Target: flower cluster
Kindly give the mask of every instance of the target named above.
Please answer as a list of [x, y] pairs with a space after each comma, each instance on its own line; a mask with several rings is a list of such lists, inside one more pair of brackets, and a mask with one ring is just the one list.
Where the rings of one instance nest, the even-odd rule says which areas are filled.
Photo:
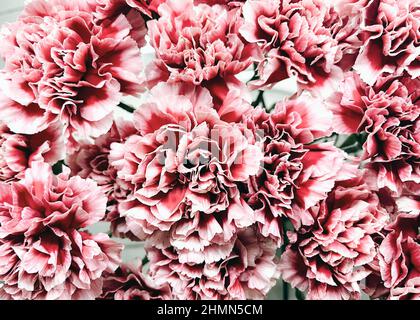
[[[299, 299], [360, 299], [363, 293], [373, 299], [420, 300], [420, 4], [415, 0], [208, 0], [29, 0], [16, 22], [7, 24], [0, 30], [0, 57], [5, 61], [0, 72], [0, 299], [205, 300], [263, 299], [269, 296], [287, 298], [290, 285]], [[146, 251], [140, 263], [134, 264], [117, 237]], [[96, 232], [103, 227], [108, 234]]]

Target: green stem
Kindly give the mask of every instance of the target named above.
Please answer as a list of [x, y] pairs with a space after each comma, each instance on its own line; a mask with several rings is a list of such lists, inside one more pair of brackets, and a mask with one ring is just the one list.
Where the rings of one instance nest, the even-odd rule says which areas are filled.
[[134, 108], [122, 102], [120, 102], [118, 106], [119, 107], [126, 111], [130, 113], [132, 113], [136, 110]]
[[282, 286], [283, 292], [283, 300], [289, 300], [289, 284], [287, 282], [283, 281], [283, 288]]
[[258, 80], [259, 78], [258, 73], [258, 69], [257, 71], [258, 66], [255, 62], [253, 66], [254, 71], [254, 75], [253, 76], [247, 83], [252, 82], [250, 81]]
[[[287, 236], [288, 226], [288, 222], [290, 223], [284, 216], [282, 219], [283, 239], [283, 243], [280, 249], [282, 254], [284, 253], [286, 249], [290, 242]], [[282, 283], [283, 299], [285, 300], [289, 300], [289, 284], [283, 280]]]
[[300, 290], [296, 289], [295, 290], [295, 295], [297, 300], [305, 300], [305, 296], [304, 295]]
[[258, 95], [256, 99], [252, 104], [253, 107], [257, 107], [258, 105], [262, 104], [263, 108], [267, 110], [267, 108], [265, 103], [263, 93], [264, 95], [264, 91], [260, 90]]
[[144, 267], [149, 261], [148, 256], [147, 258], [147, 254], [142, 260], [142, 266]]
[[64, 165], [64, 161], [62, 160], [59, 161], [52, 166], [53, 173], [56, 175], [60, 174], [64, 170], [62, 170]]
[[350, 154], [352, 153], [356, 153], [362, 149], [367, 137], [368, 136], [364, 133], [361, 133], [357, 134], [353, 134], [349, 136], [346, 140], [339, 145], [337, 145], [337, 147]]

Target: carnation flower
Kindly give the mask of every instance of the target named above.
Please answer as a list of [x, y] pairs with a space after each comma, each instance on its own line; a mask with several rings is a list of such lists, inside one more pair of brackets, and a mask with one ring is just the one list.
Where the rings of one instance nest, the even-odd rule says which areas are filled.
[[[245, 181], [258, 172], [262, 154], [249, 132], [241, 124], [224, 122], [220, 117], [233, 118], [232, 108], [225, 106], [220, 109], [220, 116], [213, 107], [211, 96], [206, 89], [183, 84], [174, 85], [162, 84], [152, 89], [150, 102], [146, 103], [135, 112], [134, 122], [140, 134], [131, 136], [122, 144], [114, 143], [111, 147], [111, 163], [118, 171], [119, 178], [132, 184], [135, 191], [132, 197], [118, 207], [135, 235], [142, 239], [159, 231], [175, 233], [185, 236], [198, 232], [203, 241], [208, 242], [217, 236], [225, 241], [229, 240], [239, 227], [250, 225], [253, 221], [252, 211], [241, 198], [237, 183]], [[185, 223], [183, 228], [176, 224]]]
[[369, 86], [362, 82], [356, 73], [347, 73], [340, 91], [331, 99], [334, 116], [334, 130], [339, 133], [367, 133], [367, 140], [363, 147], [364, 151], [363, 159], [371, 161], [365, 165], [376, 180], [376, 189], [387, 187], [396, 194], [401, 193], [404, 185], [410, 184], [420, 185], [420, 102], [419, 79], [411, 79], [407, 76], [380, 78], [373, 86]]
[[[197, 211], [191, 210], [186, 204], [180, 208], [186, 211], [181, 220], [172, 223], [169, 230], [157, 230], [148, 236], [148, 240], [154, 245], [159, 248], [164, 248], [170, 245], [176, 250], [178, 257], [180, 263], [199, 264], [204, 263], [209, 264], [228, 257], [232, 250], [237, 233], [244, 228], [251, 226], [255, 221], [253, 210], [241, 199], [232, 199], [229, 204], [227, 209], [210, 213], [203, 211]], [[135, 213], [138, 211], [129, 207], [131, 209], [128, 214], [128, 225], [133, 226], [133, 230], [139, 229], [142, 225]]]
[[68, 177], [68, 171], [55, 177], [46, 163], [34, 162], [31, 169], [26, 169], [25, 176], [22, 180], [8, 184], [0, 182], [0, 260], [2, 261], [0, 271], [0, 280], [3, 284], [0, 290], [0, 297], [15, 299], [94, 299], [102, 293], [102, 276], [104, 272], [111, 272], [118, 268], [122, 246], [115, 243], [105, 234], [91, 235], [76, 229], [84, 228], [102, 219], [105, 213], [106, 197], [92, 180], [85, 180], [79, 177]]
[[[143, 47], [146, 43], [145, 37], [147, 33], [146, 23], [142, 14], [151, 15], [151, 12], [147, 9], [147, 5], [142, 3], [147, 1], [125, 0], [89, 0], [95, 2], [96, 6], [93, 14], [97, 20], [98, 25], [105, 21], [114, 21], [119, 19], [122, 14], [131, 25], [130, 37], [136, 41], [139, 48]], [[138, 1], [141, 4], [137, 4]]]
[[374, 260], [376, 253], [375, 243], [372, 237], [382, 229], [387, 221], [388, 215], [386, 211], [380, 207], [378, 197], [372, 193], [359, 177], [350, 180], [339, 182], [329, 194], [327, 199], [312, 207], [305, 213], [312, 224], [301, 228], [292, 236], [290, 244], [281, 258], [280, 267], [283, 279], [302, 291], [307, 291], [307, 299], [360, 299], [360, 291], [359, 282], [367, 277], [370, 272], [366, 266]]
[[210, 299], [227, 300], [262, 299], [275, 284], [278, 277], [278, 269], [275, 256], [276, 250], [275, 243], [258, 235], [253, 228], [249, 228], [239, 232], [230, 253], [227, 257], [211, 263], [194, 264], [180, 262], [178, 252], [171, 247], [159, 249], [149, 244], [147, 248], [151, 274], [157, 283], [169, 283], [176, 298], [187, 300], [206, 300]]
[[[374, 188], [375, 191], [378, 195], [381, 202], [381, 206], [385, 208], [390, 213], [395, 216], [401, 213], [408, 213], [417, 214], [420, 210], [420, 195], [418, 189], [415, 185], [406, 184], [403, 191], [400, 195], [396, 195], [388, 188], [384, 188], [377, 190]], [[369, 174], [364, 177], [367, 183], [371, 182]], [[372, 185], [376, 188], [376, 183]], [[414, 188], [409, 188], [414, 185]]]
[[117, 171], [109, 162], [109, 156], [112, 142], [123, 143], [129, 136], [138, 132], [130, 121], [118, 119], [114, 122], [109, 132], [95, 139], [94, 143], [84, 143], [79, 145], [76, 151], [68, 156], [67, 162], [73, 175], [77, 175], [85, 179], [89, 178], [95, 181], [102, 188], [103, 192], [107, 195], [108, 199], [106, 220], [111, 222], [111, 230], [114, 235], [121, 237], [127, 237], [135, 239], [129, 230], [125, 218], [120, 215], [118, 208], [119, 202], [125, 200], [133, 192], [132, 185], [118, 178]]
[[159, 81], [180, 81], [192, 83], [198, 85], [215, 78], [224, 78], [238, 73], [246, 69], [252, 63], [253, 45], [244, 43], [238, 33], [238, 29], [242, 22], [239, 10], [235, 9], [230, 10], [226, 7], [218, 5], [210, 6], [203, 4], [194, 6], [193, 0], [169, 0], [159, 6], [158, 11], [161, 18], [148, 22], [149, 35], [157, 56], [157, 60], [150, 64], [147, 74], [148, 80], [152, 85]]
[[106, 17], [106, 18], [116, 14], [115, 13], [127, 12], [133, 9], [145, 15], [149, 18], [152, 18], [157, 12], [158, 7], [167, 0], [94, 0], [98, 5], [97, 10], [98, 16], [102, 18]]
[[74, 0], [70, 1], [64, 0], [31, 0], [26, 3], [22, 13], [21, 12], [20, 18], [35, 16], [43, 18], [48, 17], [54, 17], [60, 14], [60, 12], [73, 11], [87, 12], [88, 13], [94, 11], [96, 6], [95, 0]]
[[[140, 52], [135, 41], [128, 35], [132, 27], [123, 14], [114, 20], [105, 20], [98, 26], [90, 8], [85, 10], [78, 0], [69, 2], [57, 0], [53, 3], [35, 0], [27, 9], [18, 22], [8, 25], [3, 34], [4, 49], [2, 53], [6, 61], [5, 71], [2, 72], [0, 82], [3, 93], [15, 103], [2, 99], [0, 106], [0, 115], [4, 122], [18, 133], [31, 134], [43, 130], [52, 117], [64, 123], [67, 129], [66, 135], [72, 140], [81, 137], [98, 136], [108, 131], [112, 124], [112, 110], [120, 101], [121, 94], [137, 94], [141, 88], [139, 77], [141, 66]], [[33, 118], [36, 122], [26, 126]], [[12, 117], [18, 113], [19, 117]]]
[[248, 182], [247, 202], [255, 211], [260, 232], [265, 236], [269, 236], [281, 243], [282, 239], [282, 217], [288, 217], [298, 227], [304, 222], [300, 216], [296, 214], [298, 207], [307, 210], [321, 200], [325, 199], [337, 179], [343, 179], [352, 175], [344, 164], [344, 153], [328, 143], [312, 144], [316, 138], [329, 135], [332, 116], [328, 110], [317, 100], [303, 96], [297, 99], [282, 103], [278, 103], [273, 113], [269, 114], [261, 109], [255, 109], [254, 112], [245, 117], [245, 121], [249, 129], [253, 131], [257, 140], [263, 143], [264, 156], [262, 169], [256, 176], [252, 176]]
[[402, 212], [415, 214], [420, 212], [420, 195], [414, 195], [406, 194], [408, 195], [403, 195], [396, 200], [398, 211]]
[[245, 0], [237, 0], [239, 1], [232, 0], [234, 1], [228, 0], [194, 0], [194, 4], [199, 4], [216, 5], [220, 5], [237, 6], [241, 6], [247, 1]]
[[353, 1], [348, 5], [352, 10], [350, 16], [353, 16], [362, 22], [361, 27], [362, 31], [359, 37], [363, 42], [362, 49], [356, 60], [354, 68], [360, 75], [364, 82], [372, 86], [379, 77], [394, 74], [402, 74], [405, 70], [413, 79], [420, 77], [420, 49], [419, 45], [420, 33], [420, 6], [417, 0], [374, 0], [360, 0], [358, 1]]
[[420, 263], [419, 259], [420, 251], [420, 238], [419, 234], [420, 218], [420, 210], [410, 213], [398, 212], [394, 221], [389, 224], [384, 230], [386, 235], [380, 244], [378, 251], [377, 261], [371, 266], [374, 271], [369, 277], [367, 283], [367, 293], [374, 298], [380, 297], [395, 300], [416, 300], [420, 299]]
[[54, 164], [64, 158], [65, 147], [62, 135], [62, 129], [58, 122], [53, 123], [45, 130], [33, 135], [14, 134], [5, 124], [0, 122], [0, 181], [5, 181], [22, 178], [26, 169], [30, 167], [33, 162], [40, 161], [44, 161], [50, 164]]
[[113, 273], [105, 276], [104, 283], [103, 294], [101, 295], [101, 299], [114, 300], [172, 300], [172, 295], [171, 290], [168, 284], [164, 283], [157, 285], [154, 280], [142, 272], [142, 267], [141, 264], [137, 267], [129, 265], [122, 265]]
[[240, 33], [248, 42], [258, 44], [262, 49], [264, 56], [260, 61], [258, 68], [259, 80], [252, 82], [257, 87], [269, 85], [290, 77], [296, 77], [300, 86], [304, 88], [322, 87], [324, 91], [331, 86], [330, 78], [334, 79], [342, 74], [337, 66], [345, 54], [353, 54], [357, 45], [357, 39], [351, 39], [351, 34], [355, 32], [356, 26], [347, 25], [348, 21], [343, 21], [327, 2], [318, 0], [303, 1], [279, 0], [248, 0], [243, 7], [244, 24], [240, 29]]
[[166, 2], [166, 0], [126, 0], [127, 4], [134, 8], [135, 8], [139, 10], [143, 13], [150, 17], [152, 17], [154, 12], [155, 14], [158, 12], [158, 8], [161, 4]]

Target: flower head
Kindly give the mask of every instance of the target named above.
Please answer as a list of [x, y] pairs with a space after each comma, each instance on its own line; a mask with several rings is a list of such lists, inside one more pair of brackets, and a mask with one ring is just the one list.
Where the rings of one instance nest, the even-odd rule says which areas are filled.
[[[161, 84], [151, 91], [152, 96], [149, 103], [144, 104], [135, 115], [134, 123], [140, 133], [129, 137], [125, 143], [114, 143], [111, 147], [111, 163], [118, 171], [119, 178], [132, 184], [134, 191], [133, 196], [120, 205], [119, 209], [126, 218], [134, 233], [141, 239], [161, 231], [185, 236], [199, 232], [205, 242], [211, 241], [217, 235], [221, 242], [227, 241], [239, 226], [252, 224], [252, 211], [241, 198], [237, 183], [242, 182], [258, 172], [261, 158], [261, 151], [253, 142], [252, 136], [241, 124], [225, 122], [221, 118], [235, 118], [227, 105], [220, 109], [221, 116], [213, 107], [211, 96], [206, 89], [183, 84], [175, 85]], [[177, 223], [185, 223], [182, 227]]]
[[260, 87], [273, 84], [289, 77], [296, 77], [300, 86], [304, 88], [322, 87], [324, 91], [331, 86], [330, 79], [334, 79], [340, 76], [340, 70], [336, 65], [341, 61], [346, 53], [351, 53], [357, 44], [355, 39], [348, 39], [356, 29], [340, 19], [333, 7], [325, 1], [315, 0], [306, 1], [288, 0], [283, 1], [277, 0], [248, 0], [244, 5], [242, 10], [245, 22], [240, 29], [240, 33], [248, 42], [258, 44], [263, 52], [263, 57], [259, 60], [258, 72], [260, 79], [254, 82], [255, 86]]
[[68, 178], [68, 171], [55, 177], [46, 163], [34, 162], [31, 169], [26, 169], [25, 176], [22, 180], [8, 184], [0, 182], [0, 260], [2, 261], [0, 271], [0, 280], [3, 284], [0, 290], [0, 296], [4, 298], [21, 299], [93, 299], [100, 295], [102, 290], [102, 276], [105, 271], [111, 272], [117, 268], [120, 259], [121, 247], [104, 234], [91, 235], [78, 229], [86, 227], [100, 220], [105, 215], [106, 198], [94, 182], [77, 177]]
[[300, 290], [308, 292], [307, 299], [360, 299], [360, 291], [359, 282], [367, 277], [370, 272], [367, 265], [374, 260], [376, 253], [376, 248], [373, 236], [383, 228], [388, 218], [387, 212], [380, 207], [378, 197], [368, 189], [367, 185], [365, 185], [360, 177], [338, 183], [325, 200], [312, 207], [306, 212], [308, 221], [313, 222], [299, 229], [291, 238], [291, 243], [281, 257], [280, 268], [283, 279]]
[[321, 200], [325, 199], [328, 193], [333, 187], [336, 180], [343, 179], [354, 175], [344, 162], [344, 153], [330, 144], [324, 143], [313, 144], [314, 140], [320, 137], [328, 135], [331, 129], [331, 123], [332, 115], [319, 101], [303, 96], [297, 99], [282, 103], [278, 103], [273, 113], [269, 114], [261, 109], [256, 109], [243, 119], [247, 126], [254, 133], [255, 137], [263, 146], [264, 155], [262, 169], [259, 173], [248, 180], [247, 203], [256, 211], [256, 217], [261, 233], [265, 236], [269, 236], [278, 241], [282, 242], [282, 219], [288, 217], [298, 228], [303, 222], [304, 217], [300, 216], [298, 208], [308, 209]]
[[419, 45], [420, 37], [420, 7], [418, 1], [414, 0], [382, 0], [374, 1], [360, 0], [350, 4], [352, 10], [350, 15], [359, 21], [361, 20], [361, 27], [362, 31], [359, 36], [364, 44], [355, 62], [354, 68], [360, 75], [364, 82], [372, 86], [379, 77], [395, 74], [398, 75], [406, 71], [413, 79], [420, 77], [420, 70], [419, 66], [420, 60], [420, 49]]
[[161, 18], [147, 22], [152, 45], [156, 51], [157, 60], [150, 65], [148, 72], [150, 80], [157, 78], [164, 80], [189, 82], [197, 85], [218, 77], [224, 78], [230, 75], [234, 75], [246, 69], [252, 62], [253, 45], [247, 44], [242, 40], [238, 33], [238, 29], [242, 22], [239, 10], [217, 5], [211, 6], [203, 4], [194, 6], [193, 0], [185, 0], [179, 1], [169, 0], [159, 6], [158, 12]]
[[95, 139], [94, 143], [87, 142], [79, 145], [77, 150], [68, 156], [67, 161], [73, 175], [77, 175], [85, 179], [89, 178], [95, 181], [102, 189], [108, 198], [106, 220], [111, 222], [111, 230], [115, 236], [123, 237], [136, 238], [129, 230], [125, 218], [120, 215], [118, 208], [120, 201], [125, 201], [129, 195], [134, 191], [131, 184], [118, 178], [117, 170], [110, 163], [109, 156], [112, 143], [121, 143], [125, 142], [127, 138], [137, 132], [132, 123], [132, 122], [119, 119], [113, 121], [114, 122], [109, 132]]
[[275, 284], [278, 274], [278, 267], [276, 263], [276, 246], [274, 242], [260, 237], [253, 229], [249, 228], [241, 231], [233, 242], [233, 246], [228, 256], [211, 263], [196, 264], [192, 263], [181, 263], [177, 251], [170, 247], [159, 249], [152, 246], [148, 246], [148, 255], [150, 259], [150, 272], [157, 282], [169, 283], [176, 298], [192, 300], [229, 300], [262, 299]]
[[142, 266], [135, 267], [130, 265], [122, 265], [115, 272], [105, 276], [104, 283], [103, 293], [100, 299], [126, 300], [172, 300], [172, 295], [171, 290], [168, 284], [164, 283], [160, 285], [157, 285], [154, 280], [142, 272]]
[[40, 161], [44, 161], [52, 165], [64, 158], [65, 147], [62, 135], [62, 129], [59, 123], [55, 122], [44, 130], [36, 134], [32, 135], [17, 134], [12, 132], [5, 124], [0, 123], [0, 181], [7, 181], [22, 178], [26, 169], [30, 167], [33, 162]]
[[112, 126], [112, 110], [119, 102], [121, 94], [137, 94], [141, 88], [139, 76], [141, 69], [140, 53], [135, 40], [129, 36], [132, 26], [123, 14], [114, 20], [105, 20], [98, 24], [88, 4], [83, 1], [69, 1], [55, 0], [52, 6], [44, 0], [37, 0], [31, 3], [18, 22], [8, 25], [3, 33], [4, 48], [2, 53], [5, 58], [6, 65], [0, 80], [3, 93], [9, 100], [3, 98], [0, 104], [0, 114], [3, 121], [18, 133], [31, 134], [41, 131], [51, 121], [57, 119], [66, 126], [66, 135], [71, 141], [92, 136], [96, 137], [106, 132]]
[[392, 76], [381, 78], [372, 86], [366, 85], [356, 73], [347, 73], [340, 90], [331, 98], [334, 117], [334, 131], [341, 133], [363, 133], [367, 135], [367, 139], [363, 147], [364, 151], [363, 159], [370, 161], [365, 165], [375, 181], [375, 188], [378, 189], [386, 187], [396, 194], [401, 194], [402, 190], [410, 184], [419, 186], [420, 180], [420, 103], [419, 79], [412, 79], [405, 74], [401, 76]]
[[371, 266], [373, 272], [369, 277], [367, 283], [367, 293], [374, 298], [382, 297], [394, 300], [418, 300], [420, 297], [420, 262], [418, 258], [420, 253], [420, 238], [419, 234], [420, 218], [419, 219], [420, 210], [418, 209], [409, 213], [402, 212], [398, 212], [392, 222], [384, 228], [385, 237], [382, 240], [379, 245], [377, 258]]

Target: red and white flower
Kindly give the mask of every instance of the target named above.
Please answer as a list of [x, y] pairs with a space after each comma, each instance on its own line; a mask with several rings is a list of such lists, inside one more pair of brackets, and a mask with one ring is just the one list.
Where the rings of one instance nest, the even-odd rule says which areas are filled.
[[26, 169], [25, 176], [22, 180], [8, 184], [0, 182], [0, 261], [2, 261], [0, 269], [0, 280], [3, 284], [0, 290], [0, 297], [10, 299], [94, 299], [102, 293], [103, 272], [112, 272], [118, 267], [122, 247], [104, 234], [93, 235], [77, 229], [86, 227], [102, 219], [105, 213], [106, 197], [92, 180], [84, 180], [79, 177], [69, 177], [67, 172], [55, 177], [46, 163], [34, 162], [31, 169]]
[[120, 201], [125, 201], [129, 195], [133, 193], [133, 189], [131, 184], [118, 178], [117, 170], [110, 163], [109, 157], [112, 143], [124, 143], [128, 137], [137, 133], [132, 123], [118, 118], [114, 122], [109, 132], [95, 139], [93, 144], [88, 142], [79, 145], [77, 150], [68, 156], [67, 161], [73, 175], [77, 175], [85, 179], [89, 178], [95, 181], [102, 189], [108, 198], [106, 220], [111, 222], [111, 231], [116, 236], [137, 239], [130, 231], [127, 225], [126, 219], [120, 215], [118, 208]]
[[26, 169], [30, 167], [35, 161], [44, 161], [52, 165], [65, 158], [65, 149], [62, 126], [56, 121], [43, 131], [32, 135], [15, 134], [4, 124], [0, 122], [0, 181], [8, 181], [22, 178]]
[[[232, 118], [235, 113], [226, 105], [220, 109], [220, 116], [213, 107], [211, 96], [206, 89], [189, 85], [176, 85], [162, 84], [152, 89], [150, 102], [146, 103], [135, 112], [134, 123], [140, 133], [129, 137], [125, 143], [114, 143], [111, 147], [111, 163], [118, 171], [119, 178], [132, 184], [135, 191], [132, 197], [118, 207], [135, 235], [142, 239], [160, 231], [178, 233], [171, 228], [182, 229], [181, 234], [185, 236], [192, 232], [205, 236], [204, 241], [209, 242], [216, 234], [228, 241], [237, 228], [250, 225], [253, 221], [251, 208], [243, 201], [237, 184], [245, 181], [259, 171], [262, 154], [258, 146], [254, 145], [251, 133], [241, 124], [223, 121], [220, 117]], [[177, 223], [185, 223], [181, 228]]]
[[349, 21], [343, 21], [334, 10], [333, 6], [326, 1], [314, 0], [309, 1], [249, 0], [244, 5], [242, 9], [245, 22], [240, 29], [241, 35], [250, 43], [258, 44], [263, 52], [263, 58], [259, 60], [258, 73], [260, 79], [253, 82], [254, 86], [259, 87], [268, 86], [290, 77], [296, 77], [301, 88], [317, 89], [325, 95], [325, 90], [331, 89], [332, 81], [340, 78], [341, 72], [338, 65], [345, 55], [353, 54], [357, 51], [358, 39], [351, 35], [357, 32], [357, 26], [348, 25]]
[[362, 133], [367, 134], [367, 140], [363, 147], [364, 151], [363, 159], [370, 161], [365, 166], [375, 181], [375, 189], [387, 187], [396, 194], [400, 194], [403, 188], [412, 183], [412, 189], [418, 189], [420, 181], [420, 79], [412, 79], [406, 74], [396, 77], [392, 76], [379, 79], [373, 86], [366, 85], [356, 73], [347, 73], [340, 90], [331, 99], [334, 116], [334, 130], [339, 133], [347, 134], [356, 133]]
[[273, 113], [269, 114], [261, 109], [255, 109], [254, 112], [245, 117], [245, 121], [249, 129], [253, 130], [256, 140], [263, 144], [264, 157], [261, 171], [256, 175], [251, 177], [248, 182], [247, 202], [255, 210], [257, 222], [262, 235], [271, 237], [281, 243], [283, 234], [282, 227], [282, 219], [288, 217], [298, 228], [301, 224], [305, 224], [304, 217], [300, 216], [298, 208], [306, 210], [326, 198], [327, 194], [334, 186], [336, 180], [348, 178], [354, 175], [344, 162], [345, 154], [341, 151], [328, 143], [312, 144], [317, 138], [330, 135], [333, 115], [317, 100], [302, 96], [297, 99], [282, 103], [278, 103]]
[[160, 18], [156, 20], [152, 20], [147, 23], [151, 44], [156, 51], [157, 59], [149, 65], [146, 76], [151, 84], [155, 84], [160, 81], [188, 82], [197, 85], [215, 78], [225, 78], [239, 73], [251, 65], [255, 46], [246, 43], [239, 35], [238, 30], [242, 23], [239, 9], [230, 9], [224, 6], [216, 5], [211, 6], [203, 4], [194, 6], [194, 0], [169, 0], [159, 6], [158, 11]]
[[419, 45], [420, 39], [420, 7], [418, 1], [414, 0], [361, 0], [352, 2], [348, 5], [352, 10], [350, 15], [361, 22], [361, 32], [359, 37], [363, 43], [360, 53], [355, 62], [354, 68], [360, 75], [364, 82], [373, 86], [379, 77], [391, 75], [400, 75], [405, 71], [414, 79], [420, 77], [420, 49]]
[[169, 283], [176, 298], [190, 300], [229, 300], [262, 299], [275, 284], [278, 274], [278, 268], [276, 260], [276, 246], [274, 242], [261, 237], [251, 228], [243, 230], [237, 234], [236, 240], [232, 241], [233, 246], [228, 256], [212, 263], [191, 264], [180, 262], [178, 253], [173, 247], [157, 248], [152, 245], [148, 245], [148, 256], [150, 260], [150, 268], [151, 274], [157, 283]]
[[296, 234], [291, 235], [291, 243], [281, 257], [280, 268], [283, 279], [302, 291], [307, 291], [307, 298], [316, 300], [331, 299], [359, 299], [361, 293], [359, 283], [369, 275], [370, 271], [367, 265], [373, 261], [376, 255], [376, 248], [373, 236], [382, 230], [388, 219], [388, 213], [380, 207], [378, 197], [372, 193], [360, 177], [338, 183], [325, 200], [307, 210], [307, 220], [313, 222], [297, 230]]
[[52, 120], [59, 119], [67, 128], [66, 135], [71, 141], [91, 136], [96, 137], [108, 131], [112, 124], [112, 110], [119, 102], [122, 94], [137, 94], [142, 88], [139, 76], [141, 69], [140, 52], [134, 39], [129, 36], [132, 27], [126, 17], [121, 14], [116, 20], [106, 20], [97, 25], [90, 5], [83, 1], [66, 2], [61, 0], [56, 0], [52, 5], [44, 0], [35, 0], [26, 10], [18, 22], [8, 25], [3, 33], [4, 48], [2, 54], [6, 61], [6, 66], [0, 77], [2, 92], [8, 99], [1, 99], [0, 112], [3, 121], [18, 133], [31, 134], [41, 131]]
[[104, 281], [103, 294], [101, 295], [101, 299], [112, 300], [172, 300], [172, 295], [170, 287], [167, 283], [162, 283], [161, 285], [157, 285], [154, 280], [142, 272], [142, 267], [141, 264], [135, 267], [132, 265], [122, 265], [113, 273], [106, 275]]

